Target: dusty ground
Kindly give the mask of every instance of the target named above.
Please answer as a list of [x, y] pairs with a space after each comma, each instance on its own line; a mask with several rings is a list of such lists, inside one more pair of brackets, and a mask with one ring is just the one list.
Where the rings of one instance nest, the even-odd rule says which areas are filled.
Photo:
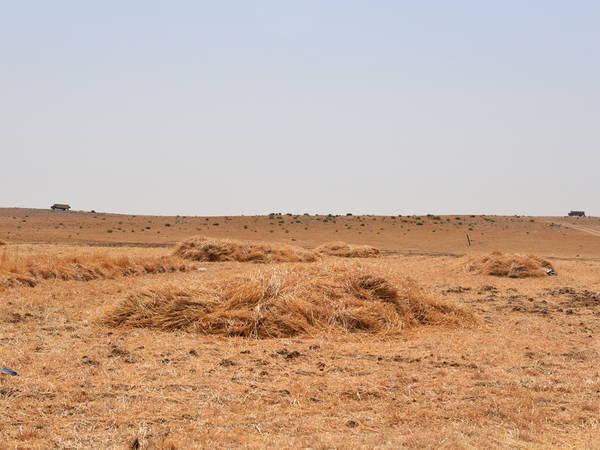
[[[370, 447], [481, 448], [599, 448], [600, 440], [600, 238], [588, 230], [600, 230], [599, 219], [446, 216], [413, 218], [294, 216], [215, 218], [172, 218], [0, 209], [0, 238], [10, 242], [0, 250], [4, 260], [38, 254], [55, 255], [95, 254], [153, 256], [170, 254], [171, 244], [192, 234], [278, 241], [313, 247], [331, 239], [375, 245], [387, 252], [385, 257], [361, 262], [367, 265], [380, 265], [416, 279], [436, 296], [468, 308], [478, 316], [478, 325], [461, 328], [420, 327], [394, 339], [360, 335], [347, 335], [268, 340], [228, 339], [177, 332], [107, 329], [96, 322], [130, 292], [169, 284], [191, 286], [232, 273], [245, 273], [257, 267], [246, 263], [206, 263], [207, 272], [160, 274], [84, 282], [47, 280], [34, 287], [17, 287], [0, 291], [0, 366], [15, 369], [21, 376], [0, 376], [1, 448], [176, 448], [204, 447], [341, 448]], [[522, 280], [467, 274], [462, 269], [463, 255], [494, 250], [536, 253], [550, 258], [559, 276]], [[467, 247], [465, 232], [475, 241]]]
[[[0, 208], [0, 239], [22, 243], [60, 243], [89, 245], [170, 246], [192, 234], [202, 234], [214, 237], [226, 237], [284, 242], [312, 248], [327, 241], [340, 240], [355, 244], [370, 244], [385, 250], [404, 253], [415, 252], [453, 253], [486, 252], [496, 250], [534, 253], [545, 256], [600, 258], [600, 238], [589, 231], [600, 232], [600, 218], [577, 218], [502, 216], [466, 216], [462, 215], [444, 216], [336, 216], [281, 215], [236, 217], [176, 217], [136, 216], [72, 211], [68, 212], [11, 208]], [[471, 237], [472, 247], [467, 246], [466, 233]]]

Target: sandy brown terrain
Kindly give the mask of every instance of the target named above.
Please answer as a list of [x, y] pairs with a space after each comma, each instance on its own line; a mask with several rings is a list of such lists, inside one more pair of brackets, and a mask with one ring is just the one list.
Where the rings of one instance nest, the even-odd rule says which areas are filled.
[[[193, 234], [292, 243], [306, 247], [314, 247], [328, 241], [339, 240], [350, 243], [374, 245], [389, 252], [412, 253], [424, 252], [465, 254], [471, 252], [487, 252], [499, 249], [503, 251], [530, 252], [542, 255], [564, 257], [600, 258], [600, 240], [591, 232], [600, 231], [600, 218], [575, 218], [555, 217], [435, 215], [409, 216], [323, 216], [286, 214], [263, 216], [231, 217], [170, 217], [125, 215], [71, 211], [67, 212], [16, 208], [0, 208], [0, 238], [15, 243], [37, 243], [127, 246], [171, 246]], [[467, 246], [466, 233], [472, 240], [472, 247]]]
[[[47, 265], [70, 258], [112, 262], [135, 257], [138, 265], [172, 255], [174, 244], [194, 234], [285, 243], [312, 249], [330, 240], [372, 245], [382, 250], [383, 257], [358, 260], [363, 267], [395, 272], [416, 280], [430, 296], [471, 312], [477, 320], [456, 326], [426, 325], [409, 328], [399, 334], [339, 333], [271, 339], [210, 336], [186, 331], [107, 327], [99, 322], [133, 292], [170, 287], [191, 290], [233, 275], [243, 275], [277, 266], [297, 268], [300, 263], [257, 264], [233, 262], [195, 262], [192, 270], [171, 272], [109, 271], [87, 281], [42, 277], [33, 285], [0, 286], [0, 366], [16, 370], [20, 376], [0, 375], [0, 440], [2, 448], [442, 448], [599, 448], [600, 444], [600, 241], [600, 219], [590, 218], [433, 216], [405, 217], [271, 215], [260, 217], [158, 217], [0, 208], [0, 238], [9, 244], [0, 247], [0, 268], [18, 267], [19, 261], [41, 261]], [[524, 279], [501, 278], [464, 271], [468, 257], [496, 251], [537, 254], [550, 260], [559, 275]], [[469, 248], [466, 233], [473, 241]]]

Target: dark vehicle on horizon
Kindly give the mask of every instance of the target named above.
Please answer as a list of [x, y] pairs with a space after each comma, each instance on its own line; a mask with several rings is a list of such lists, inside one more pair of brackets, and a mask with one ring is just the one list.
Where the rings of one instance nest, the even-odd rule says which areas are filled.
[[56, 204], [56, 203], [51, 206], [52, 211], [53, 210], [59, 210], [66, 211], [71, 209], [70, 205], [66, 204]]

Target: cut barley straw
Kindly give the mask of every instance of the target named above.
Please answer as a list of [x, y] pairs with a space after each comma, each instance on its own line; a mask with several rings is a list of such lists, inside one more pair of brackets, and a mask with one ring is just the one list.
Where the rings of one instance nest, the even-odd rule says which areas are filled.
[[182, 272], [193, 270], [195, 266], [178, 258], [169, 256], [159, 257], [112, 257], [101, 255], [58, 257], [47, 255], [32, 255], [27, 257], [13, 258], [1, 258], [0, 263], [0, 287], [7, 288], [19, 286], [35, 287], [41, 280], [87, 281], [148, 274], [176, 272]]
[[456, 306], [431, 298], [412, 280], [372, 270], [353, 264], [333, 264], [320, 263], [299, 267], [281, 266], [265, 270], [259, 270], [249, 276], [222, 279], [198, 289], [185, 289], [169, 287], [132, 294], [101, 320], [102, 324], [113, 327], [138, 328], [153, 328], [163, 330], [184, 330], [208, 335], [239, 336], [254, 338], [274, 338], [344, 333], [396, 334], [402, 330], [420, 325], [448, 325], [455, 326], [470, 322], [474, 319], [470, 313]]
[[546, 270], [554, 270], [553, 266], [549, 261], [534, 255], [505, 254], [495, 251], [488, 255], [469, 259], [465, 265], [465, 271], [481, 274], [502, 277], [516, 278], [539, 277], [546, 276]]
[[232, 261], [262, 263], [291, 262], [314, 262], [320, 258], [315, 252], [296, 246], [281, 244], [225, 239], [210, 238], [202, 236], [194, 236], [178, 244], [173, 254], [194, 261]]
[[328, 242], [314, 249], [317, 253], [331, 256], [355, 258], [362, 258], [379, 257], [381, 254], [378, 248], [367, 245], [351, 245], [344, 242]]

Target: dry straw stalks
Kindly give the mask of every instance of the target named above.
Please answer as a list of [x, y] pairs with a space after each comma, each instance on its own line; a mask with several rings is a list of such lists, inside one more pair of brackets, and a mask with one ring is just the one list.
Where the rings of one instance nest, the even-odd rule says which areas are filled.
[[538, 277], [546, 276], [546, 270], [555, 270], [550, 262], [534, 255], [504, 254], [500, 252], [496, 251], [488, 255], [469, 259], [464, 267], [466, 271], [485, 275], [489, 275], [501, 277], [517, 278]]
[[375, 257], [379, 257], [381, 254], [378, 248], [367, 245], [352, 245], [342, 242], [328, 242], [314, 249], [317, 253], [331, 256], [364, 258]]
[[319, 260], [321, 255], [345, 257], [380, 257], [380, 250], [367, 245], [350, 245], [343, 242], [332, 242], [321, 245], [313, 251], [296, 246], [272, 243], [210, 238], [202, 236], [196, 236], [179, 243], [175, 250], [174, 254], [183, 258], [196, 261], [232, 261], [262, 263], [293, 262], [314, 262]]
[[460, 308], [429, 297], [413, 280], [371, 270], [355, 264], [336, 264], [319, 263], [308, 265], [285, 265], [257, 271], [249, 276], [222, 279], [200, 288], [188, 289], [172, 287], [143, 291], [128, 297], [118, 307], [103, 318], [102, 324], [114, 327], [142, 327], [166, 330], [185, 330], [205, 334], [259, 338], [269, 338], [355, 332], [385, 334], [399, 333], [403, 328], [421, 325], [457, 325], [473, 321], [472, 315]]
[[262, 263], [289, 262], [315, 262], [320, 258], [315, 252], [296, 246], [271, 243], [253, 242], [230, 239], [217, 239], [200, 236], [196, 236], [179, 243], [175, 250], [174, 254], [183, 258], [195, 261], [232, 261]]
[[21, 257], [8, 257], [6, 252], [0, 260], [0, 287], [8, 288], [18, 286], [36, 286], [41, 280], [73, 280], [86, 281], [148, 274], [187, 271], [192, 270], [194, 266], [178, 258], [169, 256], [163, 257], [113, 257], [102, 255], [59, 257], [47, 255], [40, 255]]

